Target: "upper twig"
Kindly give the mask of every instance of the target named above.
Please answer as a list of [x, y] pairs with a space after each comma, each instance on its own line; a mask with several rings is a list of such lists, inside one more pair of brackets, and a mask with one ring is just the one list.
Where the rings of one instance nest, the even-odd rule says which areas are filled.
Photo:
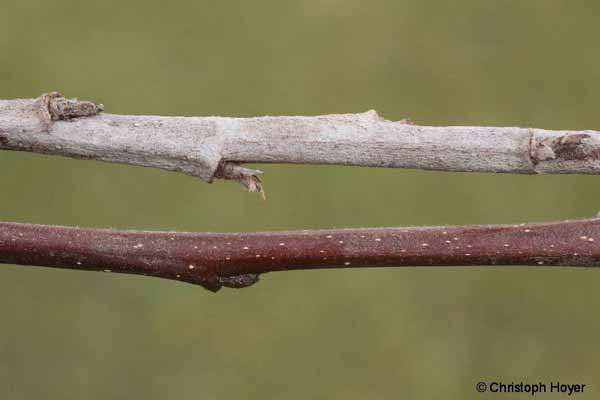
[[66, 99], [56, 91], [34, 99], [0, 100], [0, 149], [27, 151], [153, 167], [182, 172], [210, 182], [217, 178], [237, 180], [252, 191], [263, 192], [257, 171], [241, 167], [241, 163], [275, 163], [330, 164], [381, 167], [416, 168], [430, 170], [534, 174], [543, 173], [573, 173], [600, 174], [600, 133], [593, 131], [556, 131], [528, 128], [506, 127], [437, 127], [413, 125], [405, 120], [394, 122], [380, 118], [374, 110], [363, 113], [314, 116], [286, 116], [243, 118], [211, 117], [171, 117], [120, 115], [101, 113], [103, 106], [92, 102]]

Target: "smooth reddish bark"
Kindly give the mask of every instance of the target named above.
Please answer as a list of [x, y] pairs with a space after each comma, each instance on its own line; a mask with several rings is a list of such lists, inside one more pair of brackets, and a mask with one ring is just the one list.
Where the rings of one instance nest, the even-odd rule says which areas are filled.
[[0, 223], [0, 263], [105, 271], [146, 275], [199, 284], [210, 290], [216, 291], [222, 287], [246, 287], [256, 282], [259, 275], [266, 272], [303, 269], [403, 266], [538, 265], [563, 266], [600, 266], [600, 218], [537, 224], [436, 227], [386, 228], [250, 233], [197, 233], [121, 231], [10, 223]]

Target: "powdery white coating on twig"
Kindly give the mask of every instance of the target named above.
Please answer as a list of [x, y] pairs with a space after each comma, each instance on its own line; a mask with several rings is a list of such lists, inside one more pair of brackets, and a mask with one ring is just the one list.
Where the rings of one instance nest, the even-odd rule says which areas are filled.
[[[527, 174], [550, 173], [571, 173], [600, 174], [600, 133], [593, 131], [555, 131], [531, 128], [458, 126], [438, 127], [413, 125], [402, 121], [393, 122], [380, 118], [374, 110], [363, 113], [314, 116], [273, 116], [250, 118], [206, 117], [173, 117], [102, 114], [102, 106], [94, 103], [65, 99], [62, 95], [48, 94], [35, 99], [0, 100], [0, 149], [25, 151], [146, 166], [181, 172], [212, 182], [216, 178], [235, 179], [251, 190], [262, 192], [258, 172], [241, 167], [242, 163], [274, 163], [329, 164], [380, 167], [389, 167], [449, 171], [516, 173]], [[70, 111], [68, 118], [55, 117], [56, 110]]]

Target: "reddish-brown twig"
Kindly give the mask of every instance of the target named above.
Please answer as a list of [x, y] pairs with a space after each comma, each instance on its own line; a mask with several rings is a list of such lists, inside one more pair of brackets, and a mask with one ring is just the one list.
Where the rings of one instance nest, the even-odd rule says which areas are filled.
[[511, 225], [355, 229], [308, 231], [247, 233], [197, 233], [120, 231], [9, 223], [0, 223], [0, 262], [5, 263], [138, 274], [177, 280], [201, 285], [214, 292], [222, 287], [245, 287], [257, 282], [259, 274], [275, 271], [328, 268], [349, 268], [395, 266], [462, 266], [477, 265], [600, 266], [600, 218], [550, 223]]

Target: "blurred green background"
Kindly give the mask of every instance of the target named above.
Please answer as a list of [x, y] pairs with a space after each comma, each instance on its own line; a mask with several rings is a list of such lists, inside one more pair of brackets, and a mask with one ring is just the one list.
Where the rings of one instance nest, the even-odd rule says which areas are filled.
[[[191, 285], [143, 277], [2, 265], [0, 271], [0, 399], [202, 399], [269, 398], [300, 399], [430, 398], [461, 399], [478, 396], [473, 387], [478, 380], [587, 382], [586, 392], [576, 398], [599, 398], [600, 322], [595, 316], [600, 303], [600, 276], [593, 270], [506, 267], [349, 270], [268, 274], [252, 289], [222, 291], [216, 295]], [[303, 115], [378, 110], [387, 120], [408, 117], [423, 125], [510, 125], [560, 129], [599, 129], [598, 96], [600, 92], [599, 3], [537, 0], [484, 2], [315, 0], [289, 1], [105, 0], [100, 2], [3, 0], [0, 9], [0, 98], [34, 97], [56, 88], [68, 96], [104, 102], [109, 113], [136, 114], [251, 116], [270, 114]], [[226, 182], [207, 185], [194, 178], [158, 170], [0, 151], [1, 188], [0, 220], [37, 223], [158, 230], [237, 231], [346, 227], [526, 222], [593, 216], [600, 208], [597, 176], [515, 176], [309, 166], [264, 166], [268, 200], [243, 192], [239, 185]]]

